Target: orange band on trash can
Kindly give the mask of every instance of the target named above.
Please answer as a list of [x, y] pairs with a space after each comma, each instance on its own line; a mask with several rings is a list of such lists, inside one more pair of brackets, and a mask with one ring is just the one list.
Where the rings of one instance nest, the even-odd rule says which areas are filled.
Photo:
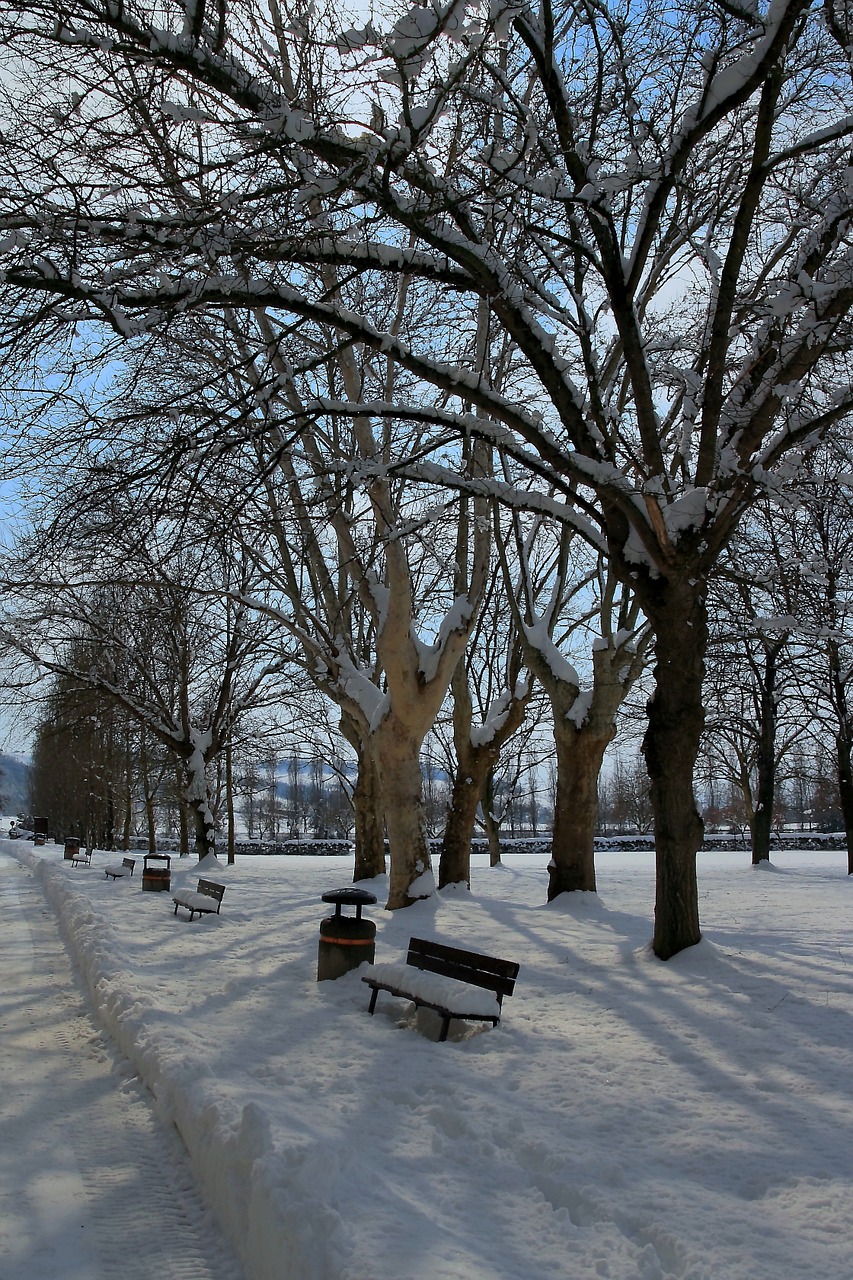
[[375, 943], [375, 936], [357, 939], [353, 938], [336, 938], [321, 934], [320, 939], [321, 942], [330, 943], [337, 945], [351, 946], [368, 945]]

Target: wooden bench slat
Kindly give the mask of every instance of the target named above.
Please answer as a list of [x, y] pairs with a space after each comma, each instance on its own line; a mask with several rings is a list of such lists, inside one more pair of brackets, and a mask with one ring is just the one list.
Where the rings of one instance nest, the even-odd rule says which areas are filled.
[[[226, 886], [200, 877], [196, 891], [180, 890], [172, 897], [176, 907], [174, 913], [176, 916], [180, 905], [190, 912], [190, 922], [196, 914], [219, 914], [222, 900]], [[208, 905], [203, 901], [198, 900], [208, 898], [217, 905]]]
[[407, 963], [425, 971], [434, 972], [494, 991], [501, 998], [512, 993], [519, 968], [517, 963], [494, 957], [450, 947], [446, 945], [413, 938], [410, 942]]
[[438, 958], [482, 972], [487, 972], [513, 978], [517, 977], [520, 967], [518, 963], [485, 954], [466, 950], [441, 943], [413, 937], [409, 943], [409, 953], [431, 958]]
[[120, 866], [115, 864], [105, 867], [105, 877], [114, 879], [121, 878], [128, 874], [132, 877], [137, 860], [130, 858], [123, 858]]
[[[512, 994], [520, 967], [517, 963], [423, 939], [411, 938], [405, 963], [411, 968], [453, 979], [459, 983], [494, 992], [500, 1012], [503, 996]], [[487, 1021], [497, 1026], [500, 1015], [466, 1011], [461, 998], [454, 1009], [452, 999], [440, 1004], [423, 991], [416, 990], [418, 984], [413, 980], [409, 987], [401, 985], [399, 967], [387, 966], [395, 975], [381, 973], [382, 966], [376, 966], [377, 973], [364, 975], [361, 979], [372, 988], [369, 1011], [373, 1015], [379, 990], [385, 990], [396, 996], [412, 1000], [417, 1007], [427, 1007], [439, 1013], [443, 1020], [439, 1042], [446, 1040], [450, 1022], [454, 1019]]]

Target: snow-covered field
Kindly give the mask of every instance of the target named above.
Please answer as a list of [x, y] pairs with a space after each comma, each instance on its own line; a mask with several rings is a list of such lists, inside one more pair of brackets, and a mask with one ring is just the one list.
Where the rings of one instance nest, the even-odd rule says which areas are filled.
[[[849, 1280], [852, 1270], [849, 1224], [853, 1194], [853, 886], [842, 854], [781, 853], [773, 867], [755, 872], [740, 853], [699, 856], [704, 942], [665, 965], [651, 957], [652, 857], [648, 854], [602, 854], [598, 892], [544, 905], [545, 864], [528, 856], [494, 870], [475, 864], [473, 892], [452, 891], [393, 916], [376, 906], [377, 961], [400, 960], [413, 933], [518, 960], [521, 974], [498, 1029], [455, 1024], [443, 1046], [416, 1029], [408, 1004], [382, 993], [373, 1019], [358, 974], [316, 983], [320, 893], [349, 883], [350, 863], [339, 858], [247, 858], [214, 871], [227, 886], [221, 916], [176, 920], [169, 895], [141, 892], [141, 877], [108, 883], [99, 868], [116, 857], [96, 851], [92, 868], [72, 868], [58, 847], [2, 842], [41, 877], [104, 1026], [145, 1081], [162, 1116], [178, 1125], [207, 1194], [254, 1280], [794, 1280]], [[172, 885], [195, 885], [197, 865], [175, 858]]]

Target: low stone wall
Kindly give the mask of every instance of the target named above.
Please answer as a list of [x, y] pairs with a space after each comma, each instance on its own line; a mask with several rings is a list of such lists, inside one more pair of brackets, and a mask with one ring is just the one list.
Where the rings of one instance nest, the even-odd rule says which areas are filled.
[[[771, 838], [771, 849], [797, 849], [838, 851], [846, 849], [846, 841], [843, 833], [786, 832], [774, 834]], [[595, 851], [619, 850], [632, 851], [654, 850], [654, 838], [650, 835], [627, 835], [608, 837], [595, 837]], [[740, 851], [749, 850], [751, 846], [748, 835], [708, 833], [705, 837], [702, 850]]]
[[[314, 840], [304, 839], [275, 842], [237, 842], [235, 852], [239, 855], [270, 855], [353, 856], [353, 844], [344, 840]], [[789, 848], [836, 851], [847, 849], [843, 833], [786, 832], [772, 837], [771, 849]], [[551, 853], [551, 836], [522, 838], [501, 837], [501, 854], [529, 855], [548, 859]], [[654, 841], [652, 835], [596, 836], [595, 852], [620, 851], [654, 851]], [[705, 836], [704, 850], [743, 851], [750, 849], [748, 836], [712, 833]], [[472, 840], [472, 854], [489, 855], [488, 841], [482, 837]], [[434, 838], [429, 841], [432, 857], [438, 860], [442, 851], [442, 839]]]
[[352, 856], [354, 849], [352, 842], [340, 839], [303, 839], [299, 840], [281, 840], [276, 842], [258, 841], [235, 841], [235, 855], [243, 856]]
[[[309, 856], [352, 857], [354, 850], [352, 842], [340, 839], [302, 839], [298, 840], [260, 841], [237, 841], [234, 853], [239, 856]], [[786, 832], [772, 835], [771, 849], [797, 849], [839, 851], [847, 849], [843, 833]], [[622, 851], [633, 852], [654, 850], [654, 841], [652, 835], [600, 836], [595, 838], [595, 852]], [[529, 855], [548, 859], [551, 852], [550, 836], [521, 838], [501, 838], [501, 850], [503, 854]], [[712, 833], [706, 835], [703, 850], [744, 851], [750, 848], [748, 836]], [[177, 842], [173, 839], [157, 837], [157, 851], [178, 853]], [[472, 853], [487, 856], [489, 851], [487, 839], [475, 838], [472, 843]], [[128, 847], [133, 850], [148, 850], [147, 837], [133, 836]], [[442, 839], [432, 838], [429, 843], [432, 856], [437, 860], [442, 852]], [[221, 856], [224, 852], [224, 843], [218, 843], [217, 850]]]

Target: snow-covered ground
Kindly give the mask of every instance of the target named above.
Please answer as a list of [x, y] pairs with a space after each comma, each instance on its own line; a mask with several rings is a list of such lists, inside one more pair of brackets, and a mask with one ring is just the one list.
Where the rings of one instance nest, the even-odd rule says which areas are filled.
[[[453, 891], [393, 915], [376, 906], [377, 961], [398, 961], [413, 933], [519, 960], [521, 972], [499, 1028], [454, 1024], [447, 1044], [437, 1044], [424, 1014], [418, 1032], [409, 1005], [382, 993], [372, 1020], [359, 974], [315, 982], [322, 891], [349, 883], [350, 863], [340, 858], [246, 858], [214, 872], [227, 886], [220, 916], [176, 920], [169, 895], [141, 892], [140, 877], [109, 883], [98, 868], [115, 858], [96, 851], [92, 868], [72, 868], [58, 847], [4, 842], [42, 881], [104, 1026], [184, 1138], [200, 1183], [243, 1259], [249, 1280], [574, 1280], [850, 1280], [849, 1216], [853, 1195], [853, 986], [852, 881], [842, 854], [781, 852], [774, 867], [755, 872], [738, 853], [699, 856], [704, 942], [665, 965], [651, 957], [652, 857], [648, 854], [603, 853], [599, 860], [599, 892], [545, 904], [544, 861], [526, 856], [495, 870], [475, 864], [472, 893]], [[198, 866], [175, 858], [172, 885], [194, 885]]]
[[185, 1151], [174, 1129], [157, 1123], [143, 1083], [92, 1017], [37, 879], [16, 861], [0, 852], [0, 914], [2, 918], [2, 982], [0, 986], [0, 1277], [4, 1280], [156, 1280], [241, 1280], [244, 1270], [203, 1202]]

